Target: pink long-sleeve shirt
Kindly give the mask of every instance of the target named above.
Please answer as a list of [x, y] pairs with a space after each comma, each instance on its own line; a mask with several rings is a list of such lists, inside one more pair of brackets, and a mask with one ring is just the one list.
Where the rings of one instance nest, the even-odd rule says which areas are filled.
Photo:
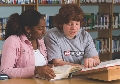
[[[19, 37], [15, 35], [11, 35], [13, 36], [9, 36], [5, 41], [3, 45], [2, 53], [1, 64], [1, 68], [0, 72], [6, 74], [11, 78], [24, 78], [33, 77], [34, 75], [35, 65], [35, 61], [33, 49], [31, 42], [29, 41], [25, 35], [22, 35]], [[38, 40], [39, 48], [40, 52], [42, 53], [46, 60], [46, 64], [47, 62], [47, 57], [46, 59], [47, 54], [46, 49], [44, 42], [44, 40], [42, 39], [40, 40]]]

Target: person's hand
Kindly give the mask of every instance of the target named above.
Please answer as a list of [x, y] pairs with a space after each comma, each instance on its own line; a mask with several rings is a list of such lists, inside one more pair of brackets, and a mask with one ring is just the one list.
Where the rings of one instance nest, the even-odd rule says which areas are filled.
[[95, 61], [93, 58], [86, 58], [84, 61], [84, 66], [87, 68], [91, 68], [95, 66], [96, 66]]
[[49, 66], [45, 65], [46, 66], [37, 66], [35, 69], [35, 74], [39, 74], [40, 76], [44, 77], [49, 80], [54, 78], [55, 76], [54, 72]]

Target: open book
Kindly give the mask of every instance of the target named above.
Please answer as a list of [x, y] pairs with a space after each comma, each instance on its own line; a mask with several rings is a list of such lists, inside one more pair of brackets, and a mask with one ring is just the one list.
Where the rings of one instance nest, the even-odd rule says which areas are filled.
[[[71, 78], [73, 73], [77, 72], [77, 71], [81, 70], [81, 66], [74, 66], [68, 65], [64, 65], [62, 66], [57, 66], [52, 68], [56, 76], [53, 80], [52, 78], [51, 81], [59, 79], [67, 78]], [[41, 76], [37, 74], [38, 75], [34, 76], [42, 79], [45, 79], [46, 81], [46, 78], [42, 77]]]
[[111, 67], [116, 66], [120, 66], [120, 59], [114, 59], [116, 60], [111, 60], [103, 62], [102, 62], [98, 65], [96, 67], [88, 68], [82, 68], [81, 72], [82, 71], [86, 71], [98, 69], [103, 68]]
[[64, 66], [60, 66], [54, 67], [52, 68], [54, 72], [56, 75], [57, 76], [53, 79], [52, 80], [66, 78], [71, 78], [73, 73], [74, 73], [82, 69], [81, 66], [76, 66], [66, 65], [62, 65]]
[[[99, 71], [99, 69], [103, 69], [108, 67], [119, 66], [120, 66], [120, 59], [115, 59], [117, 60], [113, 60], [102, 62], [98, 65], [96, 67], [88, 68], [84, 68], [84, 66], [80, 65], [82, 66], [75, 66], [67, 65], [54, 67], [52, 68], [54, 72], [56, 75], [57, 76], [53, 79], [50, 80], [53, 80], [65, 78], [71, 78], [72, 74], [74, 75], [78, 75], [82, 73], [80, 72], [83, 72], [83, 74], [89, 73], [89, 72], [86, 71], [90, 71], [91, 74], [92, 72]], [[44, 78], [39, 76], [39, 78], [45, 79]]]
[[88, 68], [83, 68], [81, 71], [76, 74], [77, 75], [85, 74], [83, 75], [87, 78], [102, 80], [107, 81], [117, 80], [120, 79], [120, 59], [114, 59], [116, 60], [111, 60], [103, 62], [102, 62], [98, 65], [96, 67]]

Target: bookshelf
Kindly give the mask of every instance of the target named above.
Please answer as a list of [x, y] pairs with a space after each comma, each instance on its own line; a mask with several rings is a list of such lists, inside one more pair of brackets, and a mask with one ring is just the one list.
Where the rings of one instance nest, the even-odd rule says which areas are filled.
[[[102, 61], [111, 60], [112, 58], [112, 48], [111, 50], [112, 44], [112, 29], [111, 24], [110, 24], [108, 29], [103, 29], [105, 28], [92, 30], [86, 30], [89, 32], [97, 32], [98, 34], [98, 38], [105, 38], [109, 39], [109, 43], [108, 41], [109, 44], [107, 44], [109, 48], [109, 52], [101, 53], [99, 53], [100, 60]], [[112, 12], [113, 8], [112, 10], [113, 6], [112, 3], [80, 3], [80, 6], [98, 6], [98, 13], [100, 13], [100, 15], [105, 14], [110, 14], [108, 15], [112, 16], [113, 10]], [[111, 17], [110, 19], [112, 21]]]
[[[99, 53], [100, 60], [102, 61], [111, 60], [112, 58], [112, 48], [111, 50], [112, 46], [112, 29], [111, 24], [110, 24], [108, 29], [104, 29], [94, 30], [88, 30], [88, 32], [94, 32], [95, 31], [96, 32], [97, 30], [98, 34], [98, 38], [105, 38], [109, 39], [109, 43], [108, 41], [109, 45], [108, 43], [109, 48], [109, 52], [101, 53]], [[98, 13], [103, 14], [109, 14], [110, 16], [114, 16], [112, 15], [113, 13], [112, 9], [113, 11], [112, 7], [113, 9], [113, 4], [111, 3], [80, 3], [81, 6], [98, 6]], [[112, 21], [112, 18], [109, 19]]]
[[[114, 15], [114, 9], [113, 9], [116, 4], [117, 6], [120, 5], [120, 2], [114, 2], [118, 0], [111, 0], [111, 4], [109, 3], [104, 2], [92, 3], [90, 2], [89, 4], [88, 2], [82, 3], [84, 2], [80, 3], [80, 6], [98, 6], [98, 12], [100, 13], [109, 14], [110, 16], [109, 21], [110, 19], [110, 24], [108, 29], [93, 30], [86, 30], [89, 32], [98, 32], [98, 38], [102, 38], [100, 37], [104, 38], [108, 38], [109, 40], [108, 44], [109, 48], [109, 52], [105, 53], [101, 53], [99, 54], [101, 61], [104, 61], [113, 59], [113, 54], [117, 54], [120, 55], [120, 39], [119, 42], [119, 46], [117, 45], [119, 47], [119, 51], [116, 52], [115, 49], [113, 52], [113, 31], [116, 30], [120, 30], [119, 26], [118, 25], [120, 22], [120, 17], [119, 16], [118, 22], [117, 27], [116, 29], [114, 25], [117, 23], [116, 21], [115, 23], [116, 19], [117, 14], [115, 17]], [[119, 13], [118, 17], [119, 15], [120, 16], [120, 13]], [[120, 57], [118, 57], [119, 58], [120, 60]], [[110, 0], [108, 0], [109, 2]]]
[[[97, 32], [98, 34], [98, 38], [104, 37], [102, 38], [108, 38], [109, 40], [108, 44], [109, 48], [109, 52], [105, 53], [101, 53], [99, 54], [100, 56], [101, 61], [110, 60], [112, 59], [112, 53], [113, 55], [112, 48], [112, 36], [113, 30], [120, 30], [120, 28], [113, 28], [113, 18], [110, 18], [110, 24], [108, 29], [93, 30], [86, 30], [89, 32]], [[67, 4], [69, 3], [65, 1], [67, 0], [61, 0], [61, 3], [47, 4], [49, 3], [44, 1], [46, 0], [42, 0], [45, 2], [38, 2], [41, 0], [35, 0], [35, 3], [25, 4], [0, 4], [0, 7], [3, 6], [9, 7], [14, 6], [19, 6], [23, 9], [22, 10], [21, 12], [28, 9], [34, 9], [38, 11], [39, 9], [39, 7], [48, 6], [56, 7], [57, 6], [62, 6], [63, 4]], [[114, 13], [113, 9], [114, 11], [113, 7], [116, 5], [118, 5], [119, 7], [120, 3], [118, 3], [114, 4], [114, 0], [111, 1], [113, 2], [109, 3], [81, 3], [82, 0], [75, 0], [76, 3], [74, 4], [77, 4], [79, 6], [98, 6], [98, 12], [101, 13], [106, 13], [110, 15], [110, 17], [113, 17], [113, 11]], [[2, 40], [1, 37], [0, 40]], [[117, 52], [118, 53], [120, 53], [120, 52]], [[111, 0], [107, 0], [109, 1]], [[116, 51], [115, 53], [116, 54]]]

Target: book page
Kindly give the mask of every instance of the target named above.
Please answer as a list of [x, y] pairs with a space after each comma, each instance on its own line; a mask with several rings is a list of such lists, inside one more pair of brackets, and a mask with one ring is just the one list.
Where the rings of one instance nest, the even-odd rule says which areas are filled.
[[102, 62], [98, 65], [96, 67], [88, 68], [84, 68], [80, 71], [85, 71], [90, 70], [102, 68], [114, 66], [116, 66], [120, 65], [120, 59], [115, 59], [117, 60], [113, 60]]
[[81, 70], [81, 66], [76, 66], [66, 65], [62, 65], [64, 66], [60, 66], [54, 67], [52, 68], [56, 76], [54, 79], [50, 79], [53, 80], [59, 79], [68, 78], [69, 74], [72, 73], [76, 72], [80, 70]]
[[62, 65], [64, 66], [60, 66], [54, 67], [52, 68], [55, 74], [68, 73], [75, 72], [73, 71], [81, 70], [81, 67], [80, 66], [76, 66], [66, 65]]
[[60, 66], [54, 67], [52, 68], [55, 74], [60, 74], [64, 73], [69, 72], [70, 68], [71, 70], [71, 65], [62, 65], [64, 66]]
[[[69, 74], [70, 73], [71, 73], [81, 70], [81, 66], [74, 66], [68, 65], [65, 65], [61, 66], [57, 66], [52, 68], [56, 76], [53, 80], [52, 78], [51, 81], [59, 79], [68, 78]], [[43, 79], [47, 79], [43, 77], [38, 74], [35, 76], [35, 77]]]

